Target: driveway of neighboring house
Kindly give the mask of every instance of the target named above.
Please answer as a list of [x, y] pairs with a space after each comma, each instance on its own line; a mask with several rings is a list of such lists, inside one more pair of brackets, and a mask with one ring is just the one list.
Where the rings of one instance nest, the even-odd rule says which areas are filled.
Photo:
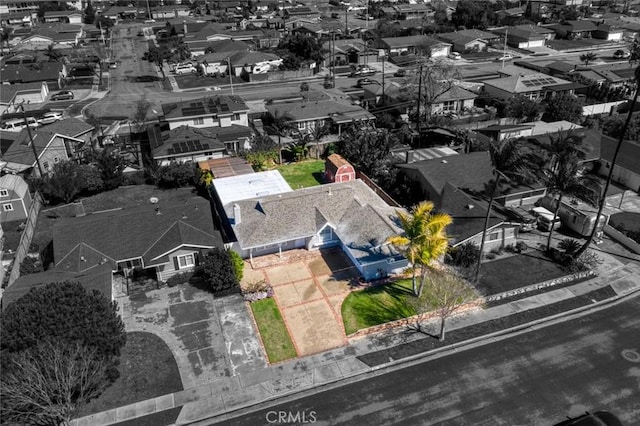
[[247, 266], [244, 282], [249, 282], [265, 279], [274, 288], [274, 296], [299, 356], [310, 355], [345, 345], [347, 342], [341, 316], [341, 306], [344, 299], [352, 289], [351, 283], [358, 275], [357, 270], [339, 249], [320, 252], [313, 256], [259, 269], [251, 269]]
[[155, 333], [164, 340], [172, 351], [177, 362], [185, 389], [211, 382], [234, 375], [240, 371], [266, 365], [262, 352], [249, 315], [240, 296], [236, 295], [220, 298], [214, 298], [211, 293], [188, 285], [183, 285], [171, 288], [164, 288], [119, 299], [126, 331], [145, 331]]

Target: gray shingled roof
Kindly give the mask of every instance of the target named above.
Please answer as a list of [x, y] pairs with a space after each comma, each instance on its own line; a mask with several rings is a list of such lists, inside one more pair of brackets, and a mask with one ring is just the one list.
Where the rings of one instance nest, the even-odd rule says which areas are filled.
[[241, 247], [247, 249], [303, 238], [309, 238], [317, 233], [327, 224], [333, 227], [337, 236], [356, 258], [366, 263], [382, 256], [387, 256], [389, 248], [379, 248], [389, 236], [397, 234], [402, 231], [393, 223], [397, 211], [388, 205], [360, 180], [330, 184], [302, 189], [286, 193], [238, 201], [224, 206], [228, 218], [233, 218], [234, 204], [240, 208], [241, 218], [240, 223], [233, 226], [234, 233]]

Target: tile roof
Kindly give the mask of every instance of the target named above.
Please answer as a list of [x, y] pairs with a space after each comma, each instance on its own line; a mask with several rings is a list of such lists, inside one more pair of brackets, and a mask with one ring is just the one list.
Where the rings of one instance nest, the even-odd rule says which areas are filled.
[[426, 181], [428, 181], [437, 192], [441, 194], [446, 184], [449, 183], [459, 188], [473, 192], [481, 192], [485, 190], [485, 185], [493, 179], [493, 169], [490, 157], [487, 151], [455, 155], [417, 162], [409, 164], [397, 164], [396, 166], [401, 169], [413, 169], [418, 171]]
[[275, 195], [270, 195], [243, 200], [225, 205], [226, 217], [233, 218], [234, 204], [239, 207], [241, 214], [241, 222], [232, 226], [241, 248], [246, 249], [313, 236], [328, 224], [334, 228], [337, 236], [354, 257], [363, 264], [390, 255], [389, 247], [383, 248], [387, 238], [402, 231], [393, 223], [396, 216], [396, 210], [389, 206], [359, 179], [354, 181], [321, 185]]
[[94, 267], [84, 272], [78, 273], [51, 269], [43, 272], [25, 275], [20, 276], [13, 284], [4, 291], [2, 298], [2, 308], [5, 309], [11, 303], [17, 300], [28, 293], [33, 289], [43, 287], [50, 283], [61, 283], [67, 281], [78, 282], [89, 292], [98, 291], [104, 295], [108, 300], [112, 300], [112, 270], [110, 264], [106, 263]]
[[221, 236], [214, 228], [210, 204], [208, 200], [196, 196], [185, 202], [164, 203], [162, 199], [157, 203], [145, 205], [139, 207], [91, 214], [81, 217], [59, 219], [54, 226], [53, 234], [55, 263], [57, 267], [63, 267], [69, 262], [74, 266], [79, 247], [84, 247], [86, 253], [93, 252], [92, 258], [85, 257], [85, 262], [90, 266], [89, 258], [95, 263], [100, 256], [108, 261], [118, 261], [143, 257], [146, 263], [153, 264], [161, 259], [161, 255], [182, 246], [200, 246], [208, 248], [221, 245]]

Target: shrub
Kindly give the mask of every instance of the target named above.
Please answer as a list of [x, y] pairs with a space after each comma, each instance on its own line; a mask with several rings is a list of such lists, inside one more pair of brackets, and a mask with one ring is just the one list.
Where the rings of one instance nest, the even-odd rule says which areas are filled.
[[183, 272], [185, 273], [181, 273], [174, 275], [167, 279], [166, 283], [168, 287], [173, 287], [177, 285], [182, 284], [189, 282], [193, 275], [193, 272]]
[[581, 245], [577, 240], [569, 238], [565, 238], [567, 239], [563, 239], [558, 245], [558, 248], [562, 250], [565, 255], [572, 255], [578, 251], [581, 247]]
[[574, 260], [571, 256], [567, 256], [563, 268], [571, 272], [578, 272], [592, 270], [598, 267], [597, 266], [604, 261], [592, 251], [585, 251], [581, 256]]
[[511, 244], [504, 247], [504, 251], [508, 253], [515, 253], [516, 251], [515, 245]]
[[215, 248], [208, 252], [205, 256], [203, 264], [199, 269], [201, 276], [210, 287], [214, 293], [223, 292], [230, 292], [239, 289], [239, 284], [229, 252], [223, 249]]
[[501, 247], [494, 247], [494, 248], [490, 250], [490, 253], [497, 255], [501, 255], [503, 252], [503, 248]]
[[141, 185], [145, 184], [145, 179], [144, 172], [142, 171], [137, 171], [135, 172], [134, 172], [123, 174], [122, 185], [126, 186], [133, 185]]
[[468, 242], [454, 248], [450, 248], [449, 253], [447, 260], [450, 264], [466, 268], [474, 265], [477, 261], [480, 254], [479, 249], [476, 243], [472, 242]]
[[528, 246], [527, 245], [524, 241], [518, 241], [515, 246], [515, 250], [519, 253], [523, 251], [527, 250]]
[[232, 264], [233, 262], [233, 266], [236, 277], [238, 281], [241, 281], [243, 277], [244, 262], [242, 258], [237, 252], [230, 250], [228, 251]]
[[494, 253], [492, 252], [485, 254], [485, 258], [491, 260], [496, 258], [498, 256]]
[[254, 302], [266, 298], [273, 297], [274, 292], [271, 286], [264, 280], [260, 280], [245, 284], [242, 288], [243, 298], [245, 301]]
[[42, 263], [38, 257], [25, 256], [23, 260], [20, 265], [20, 275], [26, 275], [40, 272], [44, 271]]
[[270, 287], [266, 280], [262, 279], [262, 280], [255, 281], [243, 284], [242, 287], [242, 292], [245, 293], [252, 293], [256, 292], [267, 291]]

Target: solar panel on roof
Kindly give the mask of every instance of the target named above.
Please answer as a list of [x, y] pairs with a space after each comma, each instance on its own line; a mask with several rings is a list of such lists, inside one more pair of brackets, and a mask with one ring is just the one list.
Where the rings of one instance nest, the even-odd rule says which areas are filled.
[[228, 105], [229, 104], [222, 104], [221, 106], [220, 104], [221, 111], [226, 112], [230, 111], [230, 109]]
[[176, 143], [174, 143], [173, 146], [173, 150], [177, 155], [177, 153], [181, 153], [182, 152], [181, 149], [180, 145]]
[[203, 144], [202, 145], [202, 149], [207, 149], [209, 148], [209, 144], [207, 143]]
[[169, 148], [168, 150], [167, 148], [167, 153], [171, 155], [175, 154], [174, 153], [174, 149], [173, 148]]

